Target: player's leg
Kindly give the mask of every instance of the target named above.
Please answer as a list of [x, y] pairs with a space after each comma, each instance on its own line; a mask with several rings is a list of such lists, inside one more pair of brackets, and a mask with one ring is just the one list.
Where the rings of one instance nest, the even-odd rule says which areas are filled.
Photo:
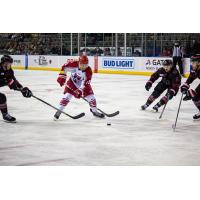
[[194, 92], [195, 95], [192, 99], [196, 107], [198, 108], [199, 112], [193, 116], [193, 119], [200, 119], [200, 83], [195, 90], [195, 94]]
[[180, 73], [183, 77], [183, 67], [182, 58], [180, 56], [178, 59], [178, 64]]
[[191, 98], [193, 102], [199, 111], [198, 113], [193, 116], [193, 119], [199, 119], [200, 117], [200, 83], [195, 90], [191, 89], [188, 90], [185, 97], [184, 96], [183, 101], [191, 100]]
[[173, 57], [173, 66], [172, 64], [173, 68], [176, 68], [177, 62], [177, 57]]
[[90, 110], [94, 116], [101, 118], [104, 118], [105, 116], [105, 115], [97, 110], [97, 102], [95, 97], [91, 86], [89, 85], [88, 85], [84, 88], [83, 93], [84, 98], [88, 101], [90, 108]]
[[169, 97], [168, 93], [169, 95], [168, 91], [169, 93], [169, 89], [166, 94], [165, 93], [165, 97], [164, 95], [160, 100], [153, 108], [153, 111], [154, 109], [157, 113], [158, 111], [158, 109], [162, 106], [166, 104], [168, 104], [166, 103], [174, 97], [170, 95]]
[[[71, 99], [73, 95], [67, 91], [66, 88], [63, 96], [61, 100], [60, 101], [58, 109], [59, 107], [59, 110], [63, 111], [66, 106], [67, 106]], [[59, 118], [61, 114], [61, 112], [59, 111], [57, 111], [54, 116], [55, 121], [56, 120], [59, 119]]]
[[152, 104], [164, 91], [165, 89], [166, 91], [166, 86], [162, 81], [158, 83], [156, 87], [155, 87], [153, 92], [149, 97], [146, 102], [142, 107], [141, 105], [141, 109], [144, 110]]
[[3, 118], [6, 122], [16, 122], [16, 119], [8, 114], [7, 104], [7, 100], [5, 95], [1, 93], [0, 94], [0, 108]]

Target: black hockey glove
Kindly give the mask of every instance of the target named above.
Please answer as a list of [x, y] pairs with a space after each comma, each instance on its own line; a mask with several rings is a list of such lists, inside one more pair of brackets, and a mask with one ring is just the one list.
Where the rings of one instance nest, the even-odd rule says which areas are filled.
[[28, 89], [30, 88], [24, 87], [21, 91], [22, 95], [27, 98], [30, 98], [32, 96], [32, 92]]
[[196, 96], [196, 92], [193, 90], [191, 89], [187, 91], [186, 94], [186, 95], [183, 99], [183, 101], [191, 100], [192, 99]]
[[150, 81], [148, 81], [145, 86], [145, 88], [148, 92], [152, 86], [152, 82]]
[[190, 86], [186, 83], [184, 83], [181, 87], [181, 93], [186, 94]]
[[168, 101], [169, 100], [171, 100], [175, 94], [176, 93], [172, 90], [169, 90], [167, 94]]

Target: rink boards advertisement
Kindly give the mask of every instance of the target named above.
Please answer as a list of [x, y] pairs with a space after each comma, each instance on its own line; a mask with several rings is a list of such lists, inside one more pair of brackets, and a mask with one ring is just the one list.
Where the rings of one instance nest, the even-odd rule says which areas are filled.
[[114, 57], [115, 58], [107, 57], [102, 57], [101, 60], [101, 65], [103, 69], [107, 69], [122, 70], [133, 70], [135, 67], [135, 59], [132, 57], [123, 57], [125, 58], [121, 57], [122, 58]]
[[[98, 57], [98, 72], [101, 73], [121, 74], [144, 75], [150, 75], [154, 72], [159, 68], [163, 66], [162, 65], [165, 59], [173, 59], [169, 57]], [[184, 69], [186, 74], [188, 74], [190, 70], [190, 60], [189, 58], [185, 58], [183, 59], [183, 63]]]
[[[150, 75], [154, 72], [159, 68], [162, 67], [163, 61], [166, 59], [173, 59], [168, 57], [102, 57], [88, 56], [89, 60], [89, 64], [95, 73], [118, 74], [142, 75]], [[62, 56], [42, 55], [13, 55], [14, 62], [13, 64], [13, 68], [16, 69], [42, 70], [60, 71], [62, 65], [68, 61], [77, 60], [79, 56]], [[183, 61], [184, 71], [188, 76], [190, 69], [190, 58], [184, 58]]]
[[[161, 67], [162, 67], [164, 60], [168, 59], [172, 60], [172, 58], [170, 57], [144, 57], [141, 59], [140, 57], [140, 63], [138, 63], [138, 67], [139, 66], [143, 67], [139, 70], [143, 71], [144, 70], [146, 72], [153, 72], [157, 70]], [[189, 58], [185, 58], [184, 60], [183, 58], [183, 63], [184, 69], [186, 73], [190, 71], [189, 68], [190, 70], [190, 60]]]
[[[51, 56], [40, 55], [36, 56], [28, 56], [28, 69], [35, 70], [47, 70], [56, 71], [60, 71], [62, 65], [68, 62], [75, 60], [79, 59], [78, 58], [77, 56]], [[94, 58], [90, 56], [89, 57], [89, 62], [92, 67], [94, 64]]]
[[[166, 57], [116, 57], [99, 57], [98, 70], [99, 73], [105, 73], [120, 74], [124, 74], [143, 75], [150, 75], [154, 72], [161, 67], [165, 59], [171, 59], [172, 61], [172, 58]], [[185, 71], [185, 73], [189, 73], [190, 65], [190, 60], [189, 58], [185, 58], [184, 60], [183, 58], [183, 63]]]
[[[26, 64], [25, 63], [26, 60], [24, 55], [12, 55], [13, 61], [13, 65], [14, 67], [12, 68], [17, 69], [25, 69]], [[1, 58], [3, 55], [0, 55]]]

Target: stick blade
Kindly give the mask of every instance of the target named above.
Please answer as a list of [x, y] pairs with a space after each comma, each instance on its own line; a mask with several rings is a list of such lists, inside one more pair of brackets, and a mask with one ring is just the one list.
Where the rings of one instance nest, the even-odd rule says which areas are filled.
[[113, 117], [117, 115], [119, 115], [120, 111], [116, 111], [116, 112], [109, 114], [105, 115], [108, 117]]
[[116, 112], [110, 114], [106, 113], [100, 109], [97, 109], [105, 115], [105, 116], [109, 117], [113, 117], [117, 115], [119, 115], [120, 111], [116, 111]]
[[78, 119], [83, 117], [84, 115], [85, 117], [85, 113], [81, 113], [75, 116], [70, 116], [74, 119]]

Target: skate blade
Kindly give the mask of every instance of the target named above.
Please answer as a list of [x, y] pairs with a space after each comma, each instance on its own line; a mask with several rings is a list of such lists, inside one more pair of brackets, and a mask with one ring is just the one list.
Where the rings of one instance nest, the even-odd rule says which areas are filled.
[[144, 111], [154, 113], [159, 113], [159, 111], [156, 111], [152, 109], [151, 110], [147, 109], [144, 109], [144, 110], [140, 108], [140, 111]]
[[53, 120], [54, 121], [59, 121], [59, 117], [58, 119], [54, 117]]
[[2, 120], [6, 123], [13, 123], [13, 124], [18, 122], [16, 121], [10, 121]]
[[151, 109], [150, 112], [154, 113], [158, 113], [160, 112], [153, 109]]
[[93, 118], [100, 119], [105, 119], [105, 116], [101, 117], [93, 115], [95, 117]]

